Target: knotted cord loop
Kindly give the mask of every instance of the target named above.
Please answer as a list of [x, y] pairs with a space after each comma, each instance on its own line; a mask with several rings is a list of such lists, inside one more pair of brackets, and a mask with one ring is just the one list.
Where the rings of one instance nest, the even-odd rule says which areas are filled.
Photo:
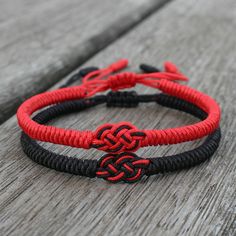
[[83, 80], [83, 86], [87, 91], [87, 97], [90, 97], [96, 93], [105, 91], [109, 89], [116, 91], [122, 89], [134, 87], [138, 83], [147, 86], [155, 88], [159, 88], [158, 80], [164, 79], [174, 81], [178, 80], [187, 82], [188, 78], [180, 72], [176, 65], [170, 62], [165, 62], [164, 66], [165, 72], [158, 72], [139, 74], [131, 72], [127, 72], [119, 73], [114, 75], [113, 73], [118, 71], [124, 68], [128, 65], [128, 61], [124, 59], [110, 65], [109, 67], [89, 73]]

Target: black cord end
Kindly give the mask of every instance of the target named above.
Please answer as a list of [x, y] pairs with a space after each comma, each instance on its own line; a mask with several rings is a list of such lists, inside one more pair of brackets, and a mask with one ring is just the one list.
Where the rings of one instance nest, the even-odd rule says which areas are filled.
[[153, 66], [146, 64], [140, 64], [140, 66], [139, 66], [142, 71], [146, 73], [148, 73], [161, 72], [161, 70]]
[[79, 74], [83, 77], [92, 72], [99, 69], [98, 67], [87, 67], [82, 69], [77, 73]]

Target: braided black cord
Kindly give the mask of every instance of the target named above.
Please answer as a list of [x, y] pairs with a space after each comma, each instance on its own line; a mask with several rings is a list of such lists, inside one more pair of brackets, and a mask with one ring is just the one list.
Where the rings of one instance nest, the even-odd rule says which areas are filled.
[[218, 147], [221, 137], [220, 127], [214, 133], [207, 137], [203, 144], [200, 145], [200, 146], [193, 150], [170, 156], [166, 156], [157, 158], [153, 158], [152, 157], [151, 162], [146, 171], [146, 175], [153, 175], [153, 174], [169, 172], [178, 170], [185, 169], [195, 166], [205, 161], [211, 157], [214, 153]]
[[86, 176], [92, 178], [96, 176], [96, 171], [98, 167], [98, 162], [95, 160], [84, 160], [72, 157], [68, 157], [63, 155], [59, 155], [43, 148], [36, 142], [28, 136], [26, 134], [22, 133], [21, 139], [21, 143], [23, 150], [27, 155], [29, 157], [35, 162], [42, 165], [55, 170], [63, 172], [67, 172], [72, 174]]
[[[151, 162], [146, 171], [146, 175], [150, 175], [154, 174], [167, 172], [179, 170], [189, 168], [197, 165], [205, 161], [211, 157], [214, 153], [218, 147], [221, 137], [221, 132], [219, 127], [213, 133], [209, 135], [203, 143], [198, 147], [190, 151], [187, 151], [179, 154], [168, 156], [154, 158], [150, 159]], [[176, 98], [165, 94], [159, 94], [157, 101], [160, 105], [171, 108], [186, 112], [197, 117], [202, 120], [206, 118], [207, 114], [203, 111], [192, 104]]]
[[[183, 111], [202, 119], [206, 118], [206, 113], [194, 105], [180, 99], [164, 94], [142, 95], [138, 95], [133, 92], [121, 92], [117, 93], [111, 92], [108, 96], [104, 95], [96, 96], [92, 98], [75, 101], [66, 102], [50, 107], [37, 114], [34, 118], [34, 120], [42, 124], [47, 122], [60, 115], [77, 111], [80, 111], [105, 102], [109, 102], [109, 106], [112, 106], [112, 101], [114, 101], [114, 106], [122, 106], [127, 107], [127, 100], [123, 97], [127, 97], [131, 98], [130, 104], [137, 106], [139, 102], [155, 101], [159, 104], [168, 107]], [[80, 159], [57, 154], [43, 148], [34, 140], [22, 132], [21, 142], [24, 152], [34, 161], [40, 164], [53, 169], [64, 172], [91, 177], [95, 177], [98, 169], [99, 162], [96, 160]], [[220, 129], [217, 129], [213, 134], [209, 135], [202, 145], [193, 150], [171, 156], [164, 157], [150, 158], [150, 164], [145, 170], [145, 174], [148, 175], [178, 170], [194, 166], [210, 158], [218, 147], [220, 139]]]
[[123, 91], [125, 92], [119, 92], [119, 91], [115, 93], [113, 92], [109, 92], [107, 95], [107, 106], [110, 107], [125, 107], [127, 108], [134, 107], [138, 106], [139, 100], [136, 92], [134, 91], [129, 92]]

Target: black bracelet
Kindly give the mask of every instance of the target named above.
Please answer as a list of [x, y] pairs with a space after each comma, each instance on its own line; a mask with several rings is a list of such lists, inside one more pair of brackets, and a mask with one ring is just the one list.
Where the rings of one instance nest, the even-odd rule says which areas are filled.
[[[179, 170], [189, 168], [204, 162], [212, 156], [218, 147], [221, 137], [220, 127], [210, 134], [201, 145], [193, 150], [170, 156], [151, 158], [142, 158], [133, 153], [129, 152], [118, 154], [108, 154], [104, 156], [99, 160], [80, 159], [57, 154], [43, 148], [34, 140], [22, 132], [21, 140], [21, 144], [26, 155], [36, 162], [47, 167], [58, 171], [67, 172], [72, 174], [90, 177], [100, 177], [112, 182], [117, 182], [121, 180], [128, 182], [134, 182], [138, 180], [144, 175], [149, 176], [155, 174]], [[142, 95], [138, 95], [134, 92], [111, 92], [107, 95], [102, 95], [91, 98], [80, 100], [65, 102], [48, 108], [37, 114], [33, 119], [41, 124], [48, 122], [57, 116], [80, 111], [106, 102], [108, 107], [134, 107], [138, 106], [139, 102], [156, 102], [163, 106], [180, 110], [195, 116], [203, 120], [206, 116], [206, 113], [194, 105], [178, 98], [162, 94]]]

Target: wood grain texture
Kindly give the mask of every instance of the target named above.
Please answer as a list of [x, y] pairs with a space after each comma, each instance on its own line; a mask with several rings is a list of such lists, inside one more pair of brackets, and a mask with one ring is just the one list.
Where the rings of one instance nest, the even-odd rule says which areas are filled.
[[27, 0], [11, 1], [1, 0], [0, 33], [0, 123], [4, 121], [14, 114], [17, 106], [28, 97], [48, 88], [65, 76], [91, 56], [119, 37], [142, 20], [160, 7], [167, 0], [131, 0], [127, 1], [103, 0], [102, 4], [95, 0], [79, 0], [65, 1], [61, 0], [33, 1]]
[[[16, 117], [11, 118], [1, 126], [0, 187], [0, 234], [7, 235], [156, 235], [236, 235], [236, 168], [235, 153], [236, 147], [235, 138], [236, 122], [235, 117], [236, 113], [235, 98], [236, 48], [234, 32], [236, 24], [235, 5], [235, 0], [197, 0], [176, 0], [167, 6], [90, 60], [87, 65], [105, 65], [121, 57], [128, 57], [132, 62], [131, 70], [142, 61], [156, 65], [167, 59], [176, 62], [190, 78], [190, 85], [216, 98], [222, 108], [222, 120], [221, 124], [223, 135], [221, 144], [217, 152], [210, 161], [190, 170], [150, 177], [132, 185], [122, 184], [111, 184], [101, 180], [84, 178], [54, 171], [40, 166], [34, 163], [23, 154], [19, 142], [20, 131], [16, 124]], [[124, 109], [107, 109], [103, 107], [98, 107], [87, 112], [65, 116], [55, 121], [55, 125], [63, 127], [72, 127], [78, 129], [94, 129], [101, 123], [128, 120], [134, 123], [140, 128], [160, 128], [171, 127], [196, 122], [193, 118], [174, 111], [149, 104], [128, 111]], [[175, 153], [192, 148], [198, 144], [194, 142], [166, 147], [158, 147], [139, 150], [138, 154], [146, 156], [154, 156]], [[60, 153], [74, 155], [80, 158], [90, 158], [100, 157], [101, 152], [72, 149], [56, 145], [44, 144], [44, 146]], [[139, 91], [150, 93], [150, 89], [138, 87]]]

